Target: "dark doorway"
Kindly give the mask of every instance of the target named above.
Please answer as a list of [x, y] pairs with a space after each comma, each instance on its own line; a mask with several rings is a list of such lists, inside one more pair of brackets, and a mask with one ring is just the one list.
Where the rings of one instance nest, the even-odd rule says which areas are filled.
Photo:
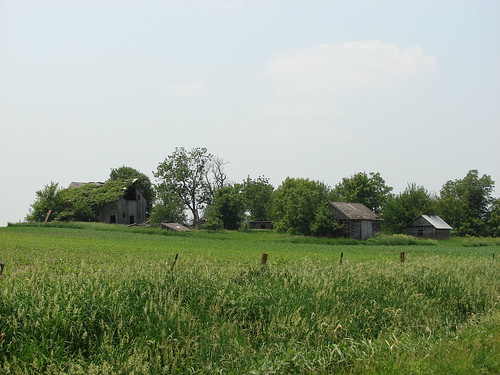
[[129, 223], [132, 224], [134, 224], [135, 223], [135, 219], [134, 215], [130, 215], [130, 219]]
[[116, 215], [110, 215], [110, 223], [116, 223]]

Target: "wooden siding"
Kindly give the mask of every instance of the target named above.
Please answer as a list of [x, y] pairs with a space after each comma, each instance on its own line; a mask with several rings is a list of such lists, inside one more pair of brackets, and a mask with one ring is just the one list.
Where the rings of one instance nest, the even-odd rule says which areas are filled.
[[370, 237], [381, 230], [381, 220], [373, 212], [373, 217], [377, 217], [377, 220], [371, 220], [367, 218], [359, 219], [353, 219], [343, 212], [338, 209], [335, 204], [330, 203], [329, 206], [330, 211], [334, 219], [335, 219], [342, 224], [342, 236], [345, 238], [350, 238], [360, 240], [364, 240]]
[[140, 224], [146, 222], [146, 201], [142, 195], [137, 189], [133, 189], [133, 191], [126, 194], [126, 198], [121, 198], [117, 201], [104, 205], [98, 209], [98, 218], [100, 222], [108, 223], [127, 224]]
[[429, 223], [426, 219], [421, 216], [410, 226], [408, 228], [408, 234], [418, 238], [432, 239], [441, 240], [450, 239], [451, 233], [451, 229], [438, 229]]

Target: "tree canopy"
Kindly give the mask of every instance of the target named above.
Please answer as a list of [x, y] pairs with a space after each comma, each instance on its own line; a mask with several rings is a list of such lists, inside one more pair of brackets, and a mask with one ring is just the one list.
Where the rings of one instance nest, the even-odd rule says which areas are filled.
[[213, 198], [211, 193], [212, 187], [207, 179], [208, 170], [209, 170], [213, 156], [209, 154], [206, 148], [194, 148], [189, 151], [182, 147], [179, 147], [162, 162], [158, 165], [157, 170], [154, 174], [158, 182], [157, 187], [158, 191], [175, 194], [192, 213], [195, 227], [199, 229], [200, 223], [200, 212]]
[[480, 177], [477, 170], [470, 170], [463, 179], [451, 180], [447, 181], [441, 189], [439, 198], [437, 201], [437, 211], [454, 229], [458, 234], [463, 235], [479, 236], [488, 235], [488, 220], [494, 199], [491, 194], [494, 188], [494, 182], [489, 175], [484, 175]]
[[245, 203], [240, 184], [234, 184], [236, 185], [222, 187], [215, 192], [214, 202], [207, 209], [205, 217], [207, 220], [209, 225], [211, 225], [215, 222], [222, 222], [223, 229], [234, 230], [240, 228], [245, 218]]
[[269, 179], [262, 176], [260, 176], [256, 179], [252, 179], [248, 176], [242, 185], [242, 192], [245, 204], [245, 208], [249, 214], [249, 219], [253, 221], [266, 221], [270, 220], [271, 214], [271, 203], [274, 191], [274, 187], [270, 184]]
[[277, 188], [274, 194], [272, 208], [272, 214], [274, 222], [274, 226], [277, 231], [292, 234], [311, 235], [315, 227], [315, 223], [318, 218], [323, 218], [326, 205], [328, 201], [329, 189], [324, 183], [303, 178], [291, 178], [289, 177]]
[[59, 183], [51, 182], [47, 185], [45, 185], [43, 189], [35, 192], [36, 197], [30, 208], [30, 211], [26, 217], [26, 221], [44, 221], [49, 211], [52, 211], [51, 217], [56, 217], [64, 208], [64, 202], [61, 196], [61, 189], [58, 184]]
[[361, 203], [377, 213], [380, 213], [382, 208], [387, 200], [392, 189], [392, 187], [387, 186], [384, 180], [379, 173], [370, 172], [368, 175], [364, 172], [360, 172], [350, 177], [342, 179], [341, 183], [337, 184], [332, 191], [331, 198], [332, 201], [336, 201], [357, 203]]
[[424, 214], [434, 214], [434, 210], [435, 197], [422, 186], [418, 186], [414, 183], [408, 185], [403, 192], [395, 196], [389, 196], [382, 210], [382, 217], [384, 220], [384, 231], [391, 233], [407, 233], [408, 227], [420, 216]]

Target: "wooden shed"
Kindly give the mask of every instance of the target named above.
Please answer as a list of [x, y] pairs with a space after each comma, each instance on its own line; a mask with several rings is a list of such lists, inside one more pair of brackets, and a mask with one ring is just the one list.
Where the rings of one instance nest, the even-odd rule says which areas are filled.
[[443, 219], [436, 215], [421, 215], [408, 229], [408, 233], [413, 236], [420, 238], [436, 239], [437, 240], [445, 239], [449, 239], [451, 235], [451, 231], [452, 227], [443, 220]]
[[342, 224], [342, 237], [363, 240], [371, 237], [375, 233], [380, 231], [382, 219], [374, 212], [361, 203], [333, 202], [329, 202], [329, 208], [333, 217], [340, 223]]

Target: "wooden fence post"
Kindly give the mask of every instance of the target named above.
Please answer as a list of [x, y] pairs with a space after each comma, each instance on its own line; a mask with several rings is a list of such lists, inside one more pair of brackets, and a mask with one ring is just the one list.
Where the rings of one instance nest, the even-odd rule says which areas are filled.
[[2, 275], [5, 267], [5, 264], [4, 263], [0, 262], [0, 275]]
[[340, 259], [340, 263], [339, 261], [340, 265], [342, 265], [343, 257], [343, 252], [341, 252]]
[[174, 260], [174, 261], [171, 267], [171, 270], [172, 272], [176, 264], [179, 254], [176, 254]]
[[400, 263], [404, 263], [405, 259], [405, 252], [400, 252]]
[[261, 259], [261, 263], [262, 265], [266, 265], [267, 263], [268, 254], [267, 253], [263, 253]]

